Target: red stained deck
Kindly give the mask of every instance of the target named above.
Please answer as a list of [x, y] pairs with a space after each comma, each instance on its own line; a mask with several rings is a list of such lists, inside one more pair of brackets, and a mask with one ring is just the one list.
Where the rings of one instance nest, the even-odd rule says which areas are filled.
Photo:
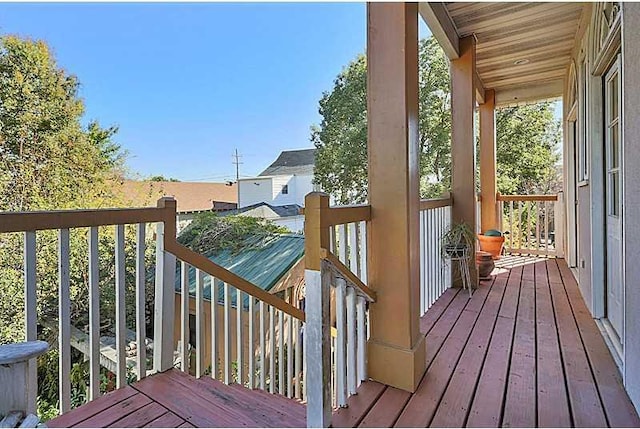
[[48, 427], [247, 427], [306, 427], [305, 406], [294, 400], [256, 390], [251, 391], [238, 385], [227, 385], [206, 377], [198, 379], [177, 370], [171, 370], [164, 373], [156, 374], [124, 388], [117, 390], [48, 422]]
[[500, 427], [639, 427], [640, 421], [622, 385], [619, 372], [594, 321], [587, 310], [571, 272], [563, 259], [523, 259], [515, 257], [512, 261], [519, 263], [495, 276], [492, 281], [483, 283], [470, 300], [467, 293], [451, 288], [431, 307], [422, 319], [421, 326], [426, 336], [428, 369], [416, 392], [412, 394], [369, 381], [362, 384], [357, 395], [350, 398], [349, 407], [335, 412], [333, 421], [334, 427]]
[[[349, 398], [349, 407], [334, 412], [333, 427], [428, 427], [534, 427], [639, 427], [640, 421], [621, 384], [620, 375], [599, 331], [586, 308], [574, 279], [564, 261], [515, 258], [515, 262], [524, 263], [501, 271], [492, 281], [483, 283], [470, 300], [464, 291], [450, 289], [430, 308], [420, 322], [427, 341], [427, 371], [416, 392], [412, 394], [371, 381], [363, 383], [358, 394]], [[250, 391], [237, 385], [228, 386], [208, 378], [197, 379], [175, 370], [152, 376], [110, 394], [48, 422], [49, 427], [305, 427], [305, 406], [293, 400], [259, 391]]]

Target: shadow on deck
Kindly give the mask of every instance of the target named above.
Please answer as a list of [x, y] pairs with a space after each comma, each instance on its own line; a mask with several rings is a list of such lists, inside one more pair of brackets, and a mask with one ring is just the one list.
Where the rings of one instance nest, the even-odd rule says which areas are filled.
[[492, 280], [483, 282], [472, 298], [458, 289], [448, 289], [421, 319], [421, 328], [426, 336], [428, 370], [414, 394], [370, 381], [362, 384], [357, 395], [350, 398], [348, 407], [334, 413], [333, 424], [337, 427], [430, 427], [639, 427], [640, 421], [621, 383], [621, 378], [613, 359], [595, 323], [587, 310], [571, 272], [563, 259], [545, 259], [510, 256], [503, 259]]

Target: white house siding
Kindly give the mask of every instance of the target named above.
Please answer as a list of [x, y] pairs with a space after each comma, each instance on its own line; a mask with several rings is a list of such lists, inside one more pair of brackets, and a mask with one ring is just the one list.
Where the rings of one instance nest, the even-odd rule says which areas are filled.
[[640, 191], [638, 187], [640, 179], [640, 110], [640, 40], [638, 29], [640, 25], [640, 3], [626, 3], [622, 4], [623, 15], [622, 40], [623, 64], [622, 79], [623, 89], [622, 96], [623, 106], [622, 111], [623, 149], [624, 153], [622, 174], [626, 185], [623, 190], [623, 245], [625, 296], [625, 372], [624, 376], [625, 386], [635, 407], [640, 410], [640, 311], [640, 220]]
[[296, 175], [295, 178], [296, 183], [295, 188], [295, 195], [296, 203], [304, 207], [304, 200], [307, 194], [314, 190], [313, 179], [313, 175]]
[[276, 225], [287, 228], [292, 232], [297, 233], [303, 233], [304, 227], [304, 215], [298, 216], [292, 216], [288, 217], [278, 218], [271, 219]]
[[[295, 199], [296, 176], [288, 175], [281, 176], [272, 176], [272, 193], [270, 201], [263, 201], [275, 206], [288, 205], [298, 203]], [[283, 194], [282, 191], [284, 186], [288, 187], [287, 194]]]
[[262, 202], [271, 203], [273, 196], [273, 187], [271, 178], [252, 178], [250, 179], [243, 179], [239, 181], [239, 208]]

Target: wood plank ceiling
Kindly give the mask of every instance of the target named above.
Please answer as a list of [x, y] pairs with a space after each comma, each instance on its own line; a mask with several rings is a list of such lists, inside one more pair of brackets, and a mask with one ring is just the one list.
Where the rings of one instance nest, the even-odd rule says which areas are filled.
[[545, 85], [556, 88], [560, 92], [556, 96], [561, 96], [562, 81], [569, 65], [583, 6], [583, 3], [466, 3], [452, 2], [445, 5], [459, 36], [463, 37], [475, 34], [477, 39], [476, 52], [477, 72], [485, 88], [505, 91], [526, 86]]

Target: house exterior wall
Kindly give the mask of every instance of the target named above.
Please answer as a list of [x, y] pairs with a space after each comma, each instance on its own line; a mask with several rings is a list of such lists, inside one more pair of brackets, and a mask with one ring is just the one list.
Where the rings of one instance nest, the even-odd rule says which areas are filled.
[[627, 186], [623, 188], [623, 247], [625, 290], [625, 355], [624, 378], [625, 386], [636, 409], [640, 410], [640, 311], [640, 263], [640, 192], [638, 186], [640, 181], [640, 112], [640, 41], [637, 30], [640, 26], [640, 3], [622, 3], [622, 89], [622, 122], [624, 155], [623, 160], [623, 177]]
[[279, 218], [269, 219], [274, 223], [279, 226], [286, 228], [290, 231], [295, 233], [304, 231], [304, 214], [299, 216], [292, 216]]
[[238, 207], [240, 208], [262, 202], [270, 203], [273, 198], [273, 187], [271, 178], [252, 178], [250, 179], [243, 179], [239, 181], [239, 202]]
[[[263, 201], [276, 206], [287, 205], [292, 204], [296, 204], [295, 198], [296, 176], [288, 175], [284, 175], [282, 176], [273, 176], [272, 181], [272, 197], [271, 201]], [[285, 185], [287, 188], [287, 192], [285, 195], [283, 192]]]

